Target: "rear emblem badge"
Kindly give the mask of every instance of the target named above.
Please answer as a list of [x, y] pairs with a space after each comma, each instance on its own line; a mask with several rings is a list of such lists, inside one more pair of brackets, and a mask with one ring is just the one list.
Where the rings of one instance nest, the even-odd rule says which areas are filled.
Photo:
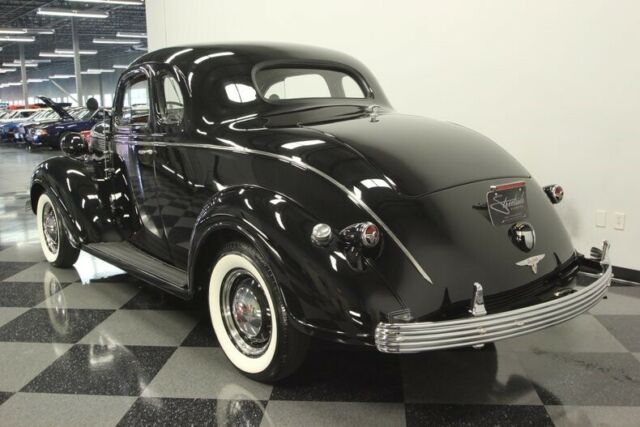
[[537, 274], [538, 270], [538, 264], [545, 256], [545, 254], [543, 254], [539, 255], [533, 256], [518, 262], [516, 262], [516, 265], [521, 266], [529, 266], [534, 274]]
[[517, 247], [523, 251], [528, 252], [532, 250], [535, 246], [536, 238], [535, 232], [533, 228], [530, 223], [524, 222], [518, 222], [510, 227], [509, 232], [512, 241]]

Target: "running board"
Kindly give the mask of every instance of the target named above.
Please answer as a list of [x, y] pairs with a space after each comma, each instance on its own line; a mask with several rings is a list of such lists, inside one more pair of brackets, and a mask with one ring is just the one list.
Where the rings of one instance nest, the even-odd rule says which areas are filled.
[[162, 288], [169, 292], [184, 298], [188, 291], [188, 277], [185, 271], [168, 264], [150, 255], [131, 244], [127, 242], [106, 242], [104, 243], [95, 243], [83, 245], [82, 249], [91, 254], [126, 271], [128, 273]]

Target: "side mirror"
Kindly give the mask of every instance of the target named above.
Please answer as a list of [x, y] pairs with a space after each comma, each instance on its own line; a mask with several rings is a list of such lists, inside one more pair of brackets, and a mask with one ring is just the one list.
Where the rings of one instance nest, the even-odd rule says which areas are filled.
[[63, 153], [68, 156], [78, 156], [88, 154], [88, 148], [84, 140], [80, 134], [74, 133], [69, 133], [63, 137], [60, 144], [60, 148]]

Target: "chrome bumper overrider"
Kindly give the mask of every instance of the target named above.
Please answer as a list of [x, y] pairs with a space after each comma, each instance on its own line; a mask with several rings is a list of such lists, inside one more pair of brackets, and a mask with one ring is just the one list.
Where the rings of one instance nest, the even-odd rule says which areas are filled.
[[605, 271], [589, 285], [565, 296], [543, 303], [515, 310], [482, 316], [445, 321], [410, 323], [379, 323], [375, 332], [375, 341], [377, 350], [388, 353], [408, 353], [477, 345], [513, 337], [533, 332], [571, 319], [588, 310], [602, 298], [610, 284], [613, 275], [611, 266], [603, 266]]

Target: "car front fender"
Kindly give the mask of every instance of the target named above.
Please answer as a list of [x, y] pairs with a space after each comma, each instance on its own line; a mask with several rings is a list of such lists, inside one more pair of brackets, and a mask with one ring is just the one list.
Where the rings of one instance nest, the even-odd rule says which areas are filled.
[[87, 162], [73, 158], [60, 156], [51, 158], [40, 164], [36, 167], [32, 175], [30, 189], [32, 211], [36, 212], [38, 198], [45, 190], [49, 193], [61, 216], [66, 229], [72, 240], [76, 245], [86, 243], [104, 241], [107, 234], [115, 232], [110, 218], [108, 205], [101, 197], [100, 182], [95, 179], [95, 168]]

